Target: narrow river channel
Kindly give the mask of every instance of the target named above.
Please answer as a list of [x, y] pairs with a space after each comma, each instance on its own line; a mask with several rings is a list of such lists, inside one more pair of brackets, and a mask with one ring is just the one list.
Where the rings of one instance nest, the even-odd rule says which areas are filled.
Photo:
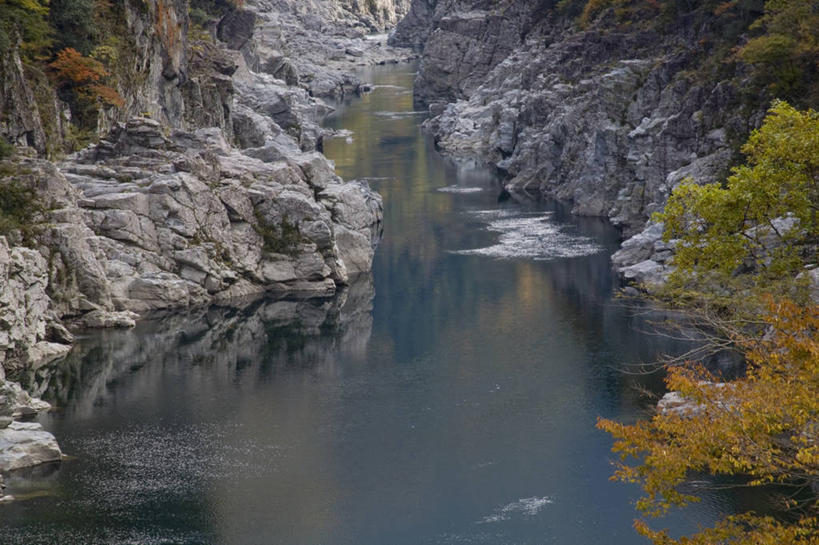
[[[673, 346], [644, 332], [647, 326], [612, 299], [615, 282], [608, 259], [617, 244], [617, 232], [601, 220], [573, 218], [556, 204], [519, 202], [501, 196], [500, 186], [489, 170], [443, 160], [419, 128], [424, 116], [412, 111], [412, 66], [374, 68], [365, 77], [376, 85], [372, 93], [346, 101], [327, 124], [352, 133], [325, 141], [325, 151], [345, 179], [365, 179], [384, 196], [385, 223], [372, 278], [362, 278], [336, 298], [324, 301], [260, 301], [242, 310], [218, 307], [156, 317], [127, 332], [105, 331], [82, 339], [61, 371], [29, 377], [60, 409], [41, 418], [72, 457], [58, 469], [46, 468], [11, 478], [9, 492], [25, 499], [0, 507], [0, 544], [133, 544], [322, 545], [531, 544], [611, 545], [644, 543], [631, 528], [637, 489], [609, 482], [611, 438], [594, 428], [598, 415], [628, 421], [645, 416], [652, 402], [638, 388], [660, 391], [660, 379], [623, 375], [621, 365], [651, 360]], [[731, 511], [738, 497], [715, 491], [707, 500], [663, 522], [677, 533]]]

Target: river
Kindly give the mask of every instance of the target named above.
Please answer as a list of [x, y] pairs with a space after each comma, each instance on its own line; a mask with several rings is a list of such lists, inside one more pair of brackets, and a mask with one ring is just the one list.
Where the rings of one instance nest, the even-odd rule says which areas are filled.
[[[604, 220], [572, 217], [558, 204], [520, 201], [503, 194], [494, 175], [483, 167], [445, 161], [419, 129], [424, 116], [413, 111], [411, 65], [372, 68], [365, 77], [376, 84], [372, 93], [347, 100], [327, 124], [353, 133], [325, 141], [325, 151], [345, 179], [365, 179], [384, 196], [384, 231], [371, 278], [361, 278], [336, 298], [322, 301], [258, 301], [243, 309], [216, 307], [156, 316], [130, 331], [105, 331], [84, 337], [60, 370], [28, 377], [60, 409], [40, 418], [71, 457], [58, 468], [47, 467], [11, 478], [8, 492], [24, 499], [0, 508], [0, 544], [140, 544], [313, 545], [524, 544], [611, 545], [644, 543], [631, 528], [638, 489], [607, 480], [612, 471], [611, 438], [594, 428], [598, 416], [630, 421], [645, 417], [654, 401], [640, 391], [662, 391], [659, 377], [624, 375], [622, 366], [651, 360], [675, 347], [646, 332], [648, 325], [617, 301], [609, 259], [619, 236]], [[703, 502], [661, 521], [677, 533], [733, 510], [738, 496], [716, 490]]]

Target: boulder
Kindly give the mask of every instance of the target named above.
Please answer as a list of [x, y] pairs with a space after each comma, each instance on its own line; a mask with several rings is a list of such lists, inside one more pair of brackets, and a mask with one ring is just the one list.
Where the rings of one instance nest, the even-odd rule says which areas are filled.
[[62, 453], [52, 433], [46, 432], [38, 422], [15, 422], [0, 430], [0, 473], [34, 466], [45, 463], [61, 461]]

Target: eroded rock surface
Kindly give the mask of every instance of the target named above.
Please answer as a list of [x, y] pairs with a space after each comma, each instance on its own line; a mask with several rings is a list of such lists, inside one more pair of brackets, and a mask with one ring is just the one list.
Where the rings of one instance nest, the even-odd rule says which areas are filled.
[[[716, 77], [701, 65], [721, 38], [718, 19], [695, 11], [678, 17], [671, 29], [642, 24], [615, 25], [615, 13], [605, 11], [585, 29], [542, 2], [531, 0], [496, 4], [479, 0], [414, 0], [407, 17], [399, 25], [391, 43], [423, 48], [423, 60], [416, 81], [416, 101], [429, 106], [434, 118], [426, 123], [441, 149], [453, 155], [479, 157], [508, 173], [507, 190], [544, 195], [573, 203], [573, 213], [607, 217], [629, 237], [641, 233], [652, 213], [662, 209], [673, 188], [687, 177], [704, 184], [722, 178], [736, 156], [736, 143], [761, 121], [767, 103], [761, 99], [755, 105], [740, 97], [741, 72], [733, 78]], [[643, 248], [646, 236], [653, 238], [653, 231], [615, 257], [616, 265], [634, 280], [651, 282], [662, 281], [669, 247]]]
[[[0, 237], [0, 386], [7, 370], [15, 376], [33, 375], [66, 355], [74, 338], [69, 328], [131, 328], [148, 311], [202, 305], [266, 292], [310, 297], [331, 295], [371, 268], [374, 248], [380, 235], [381, 199], [364, 183], [342, 181], [320, 151], [324, 132], [319, 123], [333, 108], [315, 97], [337, 97], [360, 90], [361, 82], [353, 73], [358, 66], [401, 61], [412, 54], [386, 45], [386, 32], [407, 11], [409, 0], [250, 0], [207, 30], [192, 34], [187, 2], [148, 0], [115, 6], [129, 57], [117, 67], [118, 92], [124, 101], [120, 108], [101, 108], [98, 114], [98, 143], [56, 162], [41, 158], [61, 153], [70, 112], [47, 80], [36, 80], [23, 64], [17, 48], [0, 63], [0, 137], [20, 148], [15, 160], [0, 163], [3, 178], [33, 193], [39, 206], [35, 229], [24, 236], [18, 228]], [[17, 423], [6, 431], [8, 445], [17, 444], [21, 450], [14, 467], [31, 463], [55, 451], [43, 430]]]
[[32, 397], [16, 383], [0, 381], [0, 504], [15, 498], [3, 494], [4, 475], [11, 471], [51, 462], [59, 462], [63, 457], [54, 435], [44, 430], [38, 422], [23, 422], [18, 419], [50, 409], [50, 405], [46, 402]]

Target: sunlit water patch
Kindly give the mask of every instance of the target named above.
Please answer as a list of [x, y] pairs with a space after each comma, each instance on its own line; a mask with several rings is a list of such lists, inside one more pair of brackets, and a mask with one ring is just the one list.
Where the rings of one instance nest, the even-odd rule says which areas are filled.
[[415, 117], [420, 116], [425, 116], [429, 113], [426, 111], [380, 111], [372, 113], [373, 115], [381, 118], [392, 119], [399, 119]]
[[476, 193], [484, 191], [484, 188], [481, 187], [467, 186], [451, 185], [443, 187], [437, 189], [437, 191], [445, 193]]
[[[231, 435], [231, 426], [200, 423], [184, 428], [174, 428], [158, 426], [139, 426], [112, 433], [93, 434], [83, 439], [76, 447], [97, 464], [112, 470], [90, 475], [85, 484], [98, 492], [87, 496], [91, 502], [103, 497], [106, 510], [127, 510], [129, 505], [162, 495], [191, 494], [191, 483], [204, 483], [219, 479], [230, 479], [249, 472], [259, 474], [276, 471], [278, 462], [286, 455], [282, 446], [268, 443], [258, 443], [251, 439], [238, 440]], [[172, 448], [156, 448], [156, 445], [172, 445]]]
[[515, 210], [477, 210], [470, 214], [486, 224], [487, 230], [500, 234], [496, 243], [487, 247], [458, 250], [451, 252], [460, 255], [480, 255], [501, 259], [524, 258], [539, 260], [547, 260], [588, 256], [604, 251], [601, 245], [589, 238], [570, 231], [571, 226], [556, 223], [553, 219], [553, 214], [549, 212], [522, 214]]
[[553, 503], [552, 499], [548, 497], [531, 497], [529, 498], [522, 498], [517, 501], [509, 503], [499, 508], [492, 514], [485, 517], [478, 522], [478, 524], [485, 524], [506, 521], [516, 516], [527, 517], [534, 517], [546, 506]]

